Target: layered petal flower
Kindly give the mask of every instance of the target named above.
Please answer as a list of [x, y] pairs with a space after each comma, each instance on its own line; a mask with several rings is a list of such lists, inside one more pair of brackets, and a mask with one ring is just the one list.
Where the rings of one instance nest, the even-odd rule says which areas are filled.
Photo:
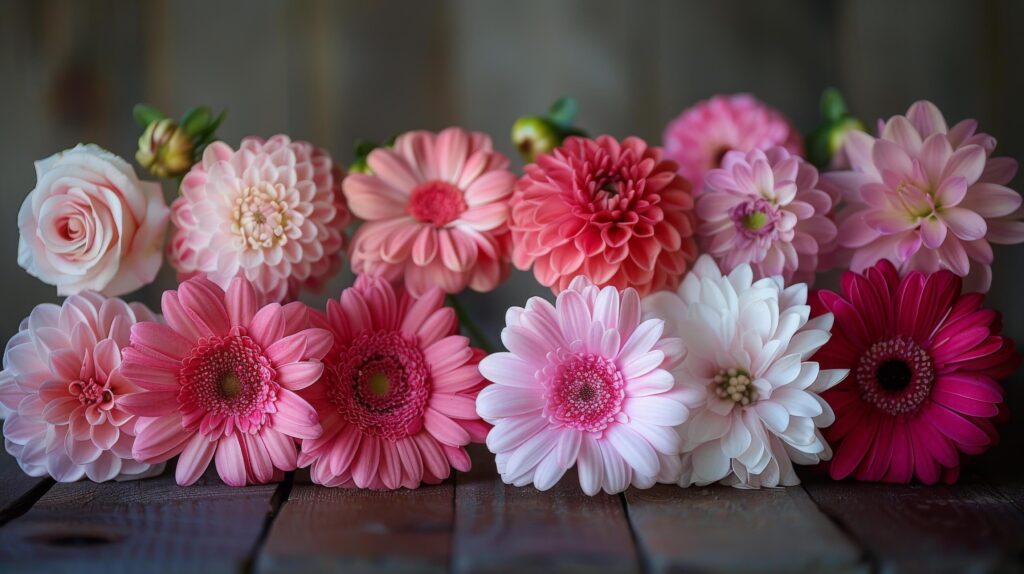
[[322, 485], [390, 490], [439, 483], [450, 475], [452, 468], [465, 472], [471, 465], [465, 446], [471, 442], [482, 442], [488, 428], [474, 410], [474, 401], [484, 382], [477, 367], [483, 352], [470, 347], [466, 338], [457, 334], [458, 326], [453, 308], [444, 307], [444, 292], [436, 286], [417, 298], [376, 277], [361, 276], [354, 287], [345, 290], [339, 299], [328, 302], [326, 313], [316, 315], [313, 321], [334, 334], [334, 345], [325, 360], [326, 370], [323, 379], [300, 394], [315, 407], [324, 429], [322, 436], [303, 438], [299, 466], [311, 466], [312, 481]]
[[535, 163], [527, 165], [512, 200], [513, 263], [523, 271], [532, 267], [537, 280], [557, 293], [567, 288], [575, 276], [585, 276], [596, 285], [636, 289], [640, 295], [663, 289], [674, 289], [696, 256], [697, 248], [694, 233], [693, 200], [689, 183], [675, 173], [675, 163], [663, 159], [659, 149], [647, 146], [641, 139], [630, 137], [620, 142], [607, 135], [594, 139], [571, 137], [551, 153], [541, 155]]
[[495, 426], [487, 436], [487, 446], [496, 456], [498, 470], [506, 483], [520, 486], [531, 484], [543, 491], [557, 483], [568, 469], [576, 466], [582, 490], [587, 494], [623, 492], [630, 484], [646, 489], [656, 482], [674, 481], [678, 473], [679, 436], [671, 429], [687, 419], [688, 409], [668, 370], [676, 366], [685, 354], [677, 338], [664, 337], [662, 320], [642, 320], [640, 299], [635, 289], [599, 288], [580, 276], [558, 295], [555, 305], [539, 297], [530, 298], [525, 308], [511, 307], [501, 338], [508, 351], [490, 355], [481, 362], [480, 370], [492, 384], [479, 393], [476, 409], [484, 419]]
[[835, 411], [836, 423], [824, 433], [837, 452], [828, 469], [834, 479], [906, 483], [916, 480], [928, 484], [957, 481], [962, 455], [979, 455], [999, 439], [994, 423], [1003, 408], [1003, 390], [999, 382], [1014, 372], [1021, 362], [1012, 340], [999, 334], [1002, 326], [999, 313], [983, 307], [984, 296], [977, 293], [961, 294], [961, 279], [948, 269], [930, 273], [912, 272], [901, 278], [892, 262], [882, 260], [862, 273], [848, 272], [842, 278], [842, 292], [818, 291], [814, 311], [834, 313], [836, 323], [834, 336], [814, 357], [823, 367], [850, 369], [851, 377], [823, 395]]
[[844, 379], [847, 369], [824, 369], [809, 358], [829, 340], [832, 318], [828, 313], [810, 320], [806, 285], [798, 283], [785, 288], [779, 276], [755, 280], [750, 265], [741, 264], [724, 276], [711, 257], [704, 254], [676, 293], [657, 293], [645, 299], [644, 308], [648, 315], [665, 319], [667, 334], [678, 334], [688, 353], [672, 372], [691, 411], [691, 418], [678, 428], [682, 443], [680, 486], [720, 482], [743, 488], [789, 486], [799, 483], [793, 464], [815, 464], [832, 454], [819, 429], [832, 423], [833, 411], [819, 395]]
[[146, 321], [131, 327], [131, 347], [124, 350], [123, 376], [142, 390], [124, 398], [124, 408], [139, 417], [133, 455], [144, 462], [162, 462], [180, 454], [175, 475], [179, 485], [191, 485], [213, 461], [220, 476], [230, 486], [270, 482], [297, 468], [297, 439], [319, 437], [322, 431], [315, 409], [297, 393], [319, 379], [324, 369], [321, 360], [331, 347], [332, 337], [329, 331], [309, 326], [308, 308], [301, 303], [259, 305], [261, 296], [247, 278], [236, 277], [226, 292], [206, 278], [193, 278], [163, 295], [162, 306], [167, 325]]
[[50, 476], [62, 483], [86, 478], [96, 482], [144, 477], [159, 473], [164, 466], [134, 460], [132, 450], [136, 437], [136, 418], [125, 409], [126, 396], [139, 390], [122, 373], [122, 349], [128, 345], [132, 326], [141, 321], [158, 322], [158, 317], [142, 305], [85, 291], [67, 298], [62, 305], [44, 304], [36, 307], [7, 345], [0, 374], [0, 414], [3, 418], [6, 448], [26, 473], [32, 476]]

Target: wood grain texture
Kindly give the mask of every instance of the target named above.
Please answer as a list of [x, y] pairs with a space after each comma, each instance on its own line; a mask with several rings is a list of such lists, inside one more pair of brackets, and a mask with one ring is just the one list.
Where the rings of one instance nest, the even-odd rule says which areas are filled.
[[569, 472], [551, 491], [539, 492], [531, 487], [519, 488], [505, 485], [495, 474], [493, 456], [481, 445], [473, 445], [471, 452], [474, 464], [471, 472], [456, 476], [455, 519], [453, 572], [521, 573], [526, 572], [592, 572], [625, 573], [636, 572], [639, 566], [621, 496], [600, 495], [588, 498], [580, 489], [575, 473]]
[[12, 519], [25, 511], [48, 490], [53, 483], [52, 479], [27, 476], [18, 465], [16, 460], [4, 451], [0, 451], [0, 525]]
[[1024, 516], [1008, 499], [986, 484], [968, 478], [955, 486], [940, 486], [864, 484], [813, 479], [804, 485], [812, 500], [864, 548], [876, 567], [883, 571], [913, 572], [1018, 571], [1024, 568], [1021, 561], [1024, 551]]
[[799, 487], [769, 490], [742, 490], [718, 486], [685, 489], [672, 485], [658, 485], [648, 490], [631, 490], [626, 493], [630, 521], [649, 572], [656, 574], [684, 572], [866, 572], [868, 568], [858, 548], [822, 513]]
[[234, 489], [223, 484], [210, 472], [193, 487], [183, 488], [176, 486], [172, 472], [156, 478], [132, 482], [95, 484], [87, 482], [56, 485], [25, 514], [0, 528], [0, 563], [6, 571], [23, 573], [36, 572], [184, 572], [197, 573], [239, 572], [249, 560], [271, 512], [277, 484]]
[[382, 492], [337, 488], [325, 488], [310, 484], [295, 484], [274, 523], [257, 561], [257, 571], [262, 573], [293, 572], [448, 572], [453, 524], [453, 484], [449, 481], [439, 485], [425, 486], [415, 490], [404, 489], [392, 492]]

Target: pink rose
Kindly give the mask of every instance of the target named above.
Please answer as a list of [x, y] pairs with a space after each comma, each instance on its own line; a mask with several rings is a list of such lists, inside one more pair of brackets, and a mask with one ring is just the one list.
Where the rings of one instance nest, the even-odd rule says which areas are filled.
[[36, 162], [37, 183], [24, 202], [18, 216], [20, 235], [18, 262], [29, 274], [57, 287], [59, 295], [65, 296], [93, 289], [110, 297], [131, 292], [153, 281], [161, 265], [163, 240], [168, 222], [168, 209], [159, 183], [140, 181], [133, 168], [121, 158], [95, 145], [81, 145]]

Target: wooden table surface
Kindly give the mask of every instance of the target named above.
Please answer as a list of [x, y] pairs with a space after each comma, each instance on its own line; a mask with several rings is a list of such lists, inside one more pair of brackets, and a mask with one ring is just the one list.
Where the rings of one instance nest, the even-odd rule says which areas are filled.
[[301, 471], [280, 484], [241, 488], [226, 487], [211, 472], [194, 487], [177, 488], [171, 473], [143, 481], [97, 484], [86, 482], [63, 484], [26, 477], [6, 453], [0, 459], [0, 570], [8, 572], [435, 572], [901, 572], [1024, 571], [1024, 480], [1007, 465], [1003, 472], [983, 465], [969, 472], [956, 487], [894, 486], [828, 482], [806, 471], [802, 487], [755, 491], [716, 487], [684, 489], [661, 485], [650, 490], [586, 497], [570, 473], [549, 492], [506, 486], [497, 478], [490, 455], [477, 445], [473, 447], [474, 469], [436, 486], [385, 493], [311, 486]]

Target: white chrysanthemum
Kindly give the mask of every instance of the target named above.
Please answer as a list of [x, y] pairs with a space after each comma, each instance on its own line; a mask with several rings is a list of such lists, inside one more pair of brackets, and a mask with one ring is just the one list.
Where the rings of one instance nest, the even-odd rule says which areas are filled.
[[704, 255], [683, 282], [677, 294], [663, 291], [644, 299], [646, 313], [666, 320], [666, 334], [680, 337], [687, 347], [687, 357], [672, 371], [677, 381], [685, 390], [692, 416], [678, 429], [683, 442], [680, 486], [721, 482], [744, 488], [787, 486], [800, 483], [792, 464], [815, 464], [831, 457], [831, 451], [818, 429], [834, 422], [832, 408], [817, 395], [843, 380], [847, 370], [819, 370], [818, 363], [807, 360], [829, 339], [833, 318], [831, 313], [810, 319], [806, 284], [784, 287], [780, 276], [754, 281], [750, 265], [740, 265], [724, 277], [712, 258]]

